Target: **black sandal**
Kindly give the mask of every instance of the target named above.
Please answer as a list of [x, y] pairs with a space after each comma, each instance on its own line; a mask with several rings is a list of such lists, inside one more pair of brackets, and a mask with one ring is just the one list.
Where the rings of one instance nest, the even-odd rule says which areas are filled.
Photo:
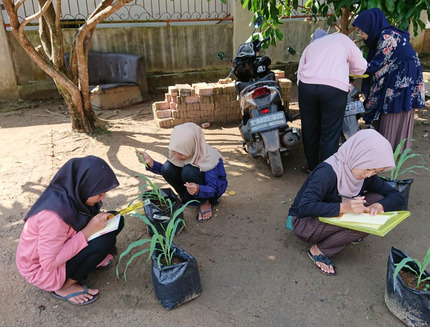
[[308, 255], [311, 259], [320, 272], [326, 275], [332, 276], [336, 275], [336, 271], [333, 272], [335, 273], [328, 273], [322, 270], [316, 263], [319, 262], [323, 263], [329, 266], [333, 266], [334, 271], [335, 270], [335, 266], [332, 260], [330, 259], [326, 256], [322, 254], [317, 255], [313, 255], [311, 254], [310, 249], [307, 253]]

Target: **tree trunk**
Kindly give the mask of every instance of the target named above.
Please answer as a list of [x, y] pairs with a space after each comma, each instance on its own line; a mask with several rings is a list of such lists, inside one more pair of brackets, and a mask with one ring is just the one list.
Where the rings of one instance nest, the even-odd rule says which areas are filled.
[[[106, 122], [99, 119], [93, 110], [90, 100], [87, 57], [92, 35], [97, 24], [121, 8], [125, 4], [133, 0], [102, 0], [96, 9], [88, 18], [83, 26], [79, 29], [70, 52], [70, 72], [65, 69], [63, 36], [60, 24], [61, 12], [61, 1], [57, 1], [57, 6], [55, 11], [52, 0], [38, 0], [40, 10], [30, 17], [18, 18], [18, 11], [25, 1], [2, 0], [8, 15], [12, 32], [21, 46], [35, 63], [48, 75], [53, 79], [70, 112], [72, 126], [73, 130], [90, 134], [97, 128], [106, 127]], [[39, 38], [42, 46], [35, 46], [30, 42], [25, 33], [25, 27], [29, 22], [39, 19]]]
[[349, 8], [344, 7], [340, 10], [342, 11], [342, 15], [340, 21], [340, 32], [346, 35], [350, 34], [349, 33], [350, 12]]

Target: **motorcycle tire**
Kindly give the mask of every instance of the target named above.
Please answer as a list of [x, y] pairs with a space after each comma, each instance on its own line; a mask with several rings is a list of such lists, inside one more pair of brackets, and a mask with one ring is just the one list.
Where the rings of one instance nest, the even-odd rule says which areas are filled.
[[279, 150], [275, 150], [277, 151], [268, 152], [268, 160], [273, 176], [277, 177], [282, 176], [283, 172], [283, 168], [281, 156]]

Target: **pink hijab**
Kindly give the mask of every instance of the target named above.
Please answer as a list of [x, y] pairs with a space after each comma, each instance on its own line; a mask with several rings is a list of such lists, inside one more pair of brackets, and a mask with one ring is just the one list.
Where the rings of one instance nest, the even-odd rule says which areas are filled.
[[339, 194], [347, 196], [357, 196], [361, 190], [364, 180], [355, 178], [351, 171], [355, 168], [362, 169], [378, 169], [386, 167], [384, 171], [388, 171], [394, 168], [395, 166], [392, 148], [389, 142], [379, 133], [372, 129], [360, 130], [355, 134], [342, 145], [335, 154], [328, 158], [325, 162], [331, 165], [337, 176], [337, 186]]
[[[176, 166], [181, 167], [187, 164], [190, 164], [199, 168], [201, 172], [205, 172], [211, 170], [218, 164], [221, 154], [216, 150], [207, 144], [202, 129], [194, 123], [185, 123], [174, 127], [172, 132], [168, 148], [169, 150], [169, 161]], [[184, 161], [177, 160], [176, 156], [170, 152], [173, 151], [191, 157]]]

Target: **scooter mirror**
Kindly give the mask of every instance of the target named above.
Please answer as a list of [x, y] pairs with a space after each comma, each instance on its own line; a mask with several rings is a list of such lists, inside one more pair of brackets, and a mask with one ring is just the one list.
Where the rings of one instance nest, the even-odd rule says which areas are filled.
[[286, 49], [289, 54], [294, 55], [296, 54], [296, 50], [295, 49], [291, 47], [287, 47], [287, 49]]
[[260, 28], [263, 24], [264, 23], [264, 19], [263, 16], [259, 16], [255, 19], [254, 24], [254, 28], [256, 29]]
[[220, 52], [217, 54], [217, 58], [220, 60], [225, 60], [226, 58], [226, 56], [224, 52]]

